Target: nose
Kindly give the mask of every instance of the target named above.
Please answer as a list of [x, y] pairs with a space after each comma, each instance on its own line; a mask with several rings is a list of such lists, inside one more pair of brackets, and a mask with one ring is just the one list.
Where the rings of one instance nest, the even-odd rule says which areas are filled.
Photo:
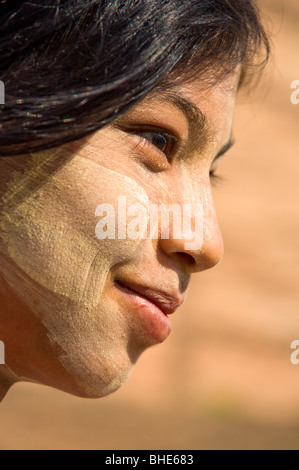
[[[190, 239], [185, 237], [183, 232], [181, 238], [174, 238], [173, 227], [170, 226], [169, 237], [165, 238], [160, 237], [158, 242], [162, 251], [169, 257], [173, 258], [182, 265], [184, 271], [190, 274], [207, 270], [219, 264], [222, 259], [224, 251], [223, 240], [216, 215], [214, 205], [211, 208], [203, 207], [202, 215], [201, 232], [200, 237], [201, 243], [190, 243]], [[194, 218], [197, 216], [193, 215], [191, 218], [191, 225], [195, 237], [200, 234], [195, 234], [195, 227], [199, 227]]]

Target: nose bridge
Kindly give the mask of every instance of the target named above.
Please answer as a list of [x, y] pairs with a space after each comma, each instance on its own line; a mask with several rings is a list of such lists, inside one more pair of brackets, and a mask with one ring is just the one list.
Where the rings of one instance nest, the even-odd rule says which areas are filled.
[[[186, 270], [191, 273], [205, 270], [217, 265], [221, 261], [223, 254], [223, 241], [219, 227], [210, 186], [210, 182], [206, 183], [199, 181], [194, 182], [189, 178], [188, 184], [176, 185], [174, 196], [179, 203], [182, 215], [182, 233], [181, 238], [174, 238], [172, 231], [170, 239], [160, 239], [162, 250], [169, 255], [177, 257], [180, 261], [184, 263]], [[190, 228], [194, 237], [193, 240], [190, 240]], [[184, 225], [189, 225], [187, 232], [184, 229]]]

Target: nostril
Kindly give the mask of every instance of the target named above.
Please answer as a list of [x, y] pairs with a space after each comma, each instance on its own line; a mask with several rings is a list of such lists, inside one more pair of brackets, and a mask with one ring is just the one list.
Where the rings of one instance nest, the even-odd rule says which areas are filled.
[[190, 255], [186, 253], [180, 252], [179, 252], [174, 255], [181, 261], [179, 262], [181, 262], [186, 265], [190, 267], [196, 264], [196, 260]]

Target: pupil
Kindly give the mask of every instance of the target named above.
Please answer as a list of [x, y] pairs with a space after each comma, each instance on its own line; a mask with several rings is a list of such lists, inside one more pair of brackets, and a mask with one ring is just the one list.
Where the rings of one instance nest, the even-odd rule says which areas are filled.
[[166, 136], [162, 135], [164, 134], [155, 133], [152, 137], [152, 144], [154, 145], [162, 151], [165, 151], [167, 147], [167, 143], [168, 143]]

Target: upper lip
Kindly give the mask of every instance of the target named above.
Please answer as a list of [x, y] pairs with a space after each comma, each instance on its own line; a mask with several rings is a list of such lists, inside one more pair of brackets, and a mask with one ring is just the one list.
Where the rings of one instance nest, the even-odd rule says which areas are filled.
[[183, 303], [184, 299], [184, 295], [178, 292], [173, 293], [162, 291], [153, 287], [145, 286], [127, 280], [123, 281], [117, 280], [116, 283], [117, 284], [133, 291], [150, 301], [160, 308], [165, 315], [169, 315], [175, 312], [179, 306]]

